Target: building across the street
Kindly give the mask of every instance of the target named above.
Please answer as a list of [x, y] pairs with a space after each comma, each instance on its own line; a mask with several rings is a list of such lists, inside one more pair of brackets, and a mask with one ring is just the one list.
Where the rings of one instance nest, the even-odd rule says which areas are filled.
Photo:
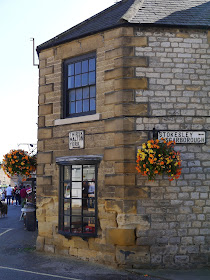
[[[44, 43], [37, 47], [39, 58], [39, 105], [38, 138], [37, 197], [38, 236], [36, 249], [52, 253], [75, 256], [81, 259], [95, 261], [120, 267], [183, 267], [208, 266], [210, 262], [210, 80], [210, 1], [204, 0], [144, 0], [122, 0], [107, 9]], [[171, 182], [165, 177], [160, 176], [154, 181], [149, 181], [136, 171], [136, 155], [139, 147], [153, 137], [164, 138], [177, 141], [176, 150], [181, 152], [182, 172], [180, 178]]]

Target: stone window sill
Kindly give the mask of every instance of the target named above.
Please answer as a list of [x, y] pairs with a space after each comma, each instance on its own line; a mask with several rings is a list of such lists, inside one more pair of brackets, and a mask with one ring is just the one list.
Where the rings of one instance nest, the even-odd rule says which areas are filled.
[[55, 126], [62, 125], [72, 124], [77, 123], [87, 122], [100, 120], [101, 118], [101, 114], [95, 114], [93, 115], [89, 115], [78, 117], [73, 118], [59, 119], [55, 120], [54, 123]]

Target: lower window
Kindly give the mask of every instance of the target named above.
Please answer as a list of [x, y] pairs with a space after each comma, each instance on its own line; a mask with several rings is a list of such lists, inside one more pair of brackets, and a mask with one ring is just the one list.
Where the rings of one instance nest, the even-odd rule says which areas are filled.
[[97, 202], [96, 195], [96, 172], [97, 166], [89, 164], [80, 164], [76, 165], [71, 165], [61, 166], [60, 181], [60, 200], [59, 223], [59, 233], [66, 235], [91, 236], [96, 236], [97, 228], [97, 223], [96, 206]]

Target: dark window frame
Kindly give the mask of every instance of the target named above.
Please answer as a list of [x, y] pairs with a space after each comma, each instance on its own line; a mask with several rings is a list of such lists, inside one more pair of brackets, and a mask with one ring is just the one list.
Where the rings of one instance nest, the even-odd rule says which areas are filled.
[[[96, 53], [94, 52], [95, 53], [91, 53], [72, 58], [68, 59], [63, 62], [63, 117], [65, 118], [69, 118], [88, 115], [91, 115], [96, 113]], [[69, 79], [68, 70], [68, 65], [73, 64], [75, 64], [79, 62], [83, 62], [87, 60], [93, 59], [94, 58], [95, 60], [95, 83], [85, 85], [76, 87], [68, 88], [68, 77]], [[71, 113], [69, 107], [70, 91], [79, 90], [80, 90], [84, 91], [85, 87], [89, 92], [89, 98], [84, 98], [83, 94], [81, 99], [77, 100], [82, 102], [82, 112], [76, 113], [77, 112]], [[84, 101], [88, 101], [89, 103], [89, 109], [88, 111], [84, 111], [83, 104], [84, 106]], [[90, 98], [90, 88], [94, 88], [95, 92], [95, 99], [94, 97]], [[95, 108], [94, 110], [90, 110], [90, 108], [91, 98], [93, 102], [94, 99], [95, 101]], [[76, 73], [73, 73], [75, 74], [71, 77], [76, 77]], [[75, 112], [76, 110], [76, 100], [75, 102]], [[91, 71], [88, 70], [88, 76]], [[81, 75], [82, 77], [82, 72]]]
[[[60, 167], [60, 175], [59, 179], [60, 183], [59, 192], [59, 214], [58, 212], [59, 218], [58, 229], [58, 233], [64, 235], [65, 237], [78, 236], [83, 238], [92, 237], [97, 237], [98, 225], [98, 217], [97, 196], [97, 181], [98, 167], [98, 163], [96, 163], [96, 161], [87, 161], [83, 162], [79, 162], [68, 164], [61, 164]], [[83, 217], [86, 217], [95, 218], [95, 231], [91, 233], [91, 232], [87, 233], [83, 232], [81, 233], [77, 233], [71, 232], [71, 221], [72, 213], [71, 203], [72, 199], [76, 199], [71, 197], [70, 198], [70, 225], [70, 229], [68, 232], [63, 230], [64, 226], [64, 189], [63, 187], [65, 182], [64, 177], [64, 167], [66, 166], [70, 166], [68, 167], [72, 168], [72, 165], [81, 165], [82, 167], [85, 165], [94, 165], [95, 167], [95, 215], [86, 216], [88, 215], [83, 216], [83, 205], [82, 203], [81, 212], [81, 220], [83, 221]], [[83, 182], [83, 167], [82, 170], [82, 181], [80, 182]], [[71, 189], [72, 187], [72, 182], [70, 178]], [[83, 227], [83, 223], [82, 224], [82, 229]]]

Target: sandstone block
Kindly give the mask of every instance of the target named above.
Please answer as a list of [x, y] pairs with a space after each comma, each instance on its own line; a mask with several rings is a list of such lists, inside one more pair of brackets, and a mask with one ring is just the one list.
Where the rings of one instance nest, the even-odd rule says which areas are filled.
[[40, 152], [39, 154], [38, 152], [37, 159], [37, 163], [44, 164], [51, 163], [52, 161], [52, 153], [50, 152], [44, 153]]
[[105, 149], [104, 156], [104, 160], [109, 161], [114, 161], [131, 160], [135, 160], [135, 149], [134, 147], [126, 148], [121, 147], [117, 148], [113, 148]]
[[39, 228], [38, 226], [39, 236], [45, 237], [52, 238], [52, 224], [50, 223], [43, 222], [39, 222]]
[[210, 45], [210, 32], [209, 30], [207, 36], [208, 42]]
[[148, 87], [148, 83], [147, 78], [123, 78], [125, 79], [120, 79], [114, 80], [114, 89], [116, 90], [139, 89], [147, 89]]
[[40, 116], [39, 118], [38, 116], [38, 127], [41, 128], [45, 127], [45, 117], [44, 116]]
[[[148, 37], [135, 37], [123, 36], [125, 37], [116, 38], [114, 41], [114, 48], [117, 48], [123, 46], [127, 46], [142, 47], [146, 47], [148, 45], [147, 38]], [[108, 46], [108, 41], [107, 44]]]
[[111, 244], [123, 246], [130, 246], [135, 244], [135, 235], [134, 230], [130, 229], [107, 229], [106, 232], [106, 242], [109, 244]]
[[129, 102], [134, 101], [134, 95], [133, 91], [126, 90], [124, 91], [120, 91], [105, 93], [105, 105], [117, 103], [117, 104], [120, 103]]
[[53, 253], [54, 255], [55, 251], [55, 246], [53, 245], [44, 245], [44, 251], [48, 253]]
[[125, 56], [134, 56], [135, 52], [134, 47], [120, 47], [120, 48], [109, 50], [105, 52], [105, 58], [106, 60], [115, 58]]
[[50, 49], [46, 50], [42, 50], [44, 51], [40, 52], [39, 57], [40, 60], [44, 60], [45, 59], [53, 56], [54, 54], [54, 53], [53, 49]]
[[40, 77], [42, 77], [49, 74], [52, 74], [54, 70], [53, 66], [49, 66], [51, 67], [41, 68], [40, 69]]
[[53, 91], [53, 84], [51, 84], [47, 85], [39, 86], [39, 94], [47, 93], [48, 92]]
[[127, 175], [122, 174], [118, 175], [114, 174], [108, 175], [109, 174], [105, 175], [105, 185], [112, 185], [116, 186], [121, 185], [134, 186], [135, 184], [135, 175], [133, 174], [125, 174]]
[[148, 106], [147, 104], [143, 104], [141, 103], [137, 104], [133, 103], [127, 104], [123, 103], [125, 104], [119, 104], [115, 105], [115, 115], [116, 117], [121, 116], [144, 116], [146, 115], [148, 110]]
[[133, 28], [131, 27], [119, 27], [121, 28], [116, 28], [111, 30], [104, 33], [104, 38], [106, 41], [110, 40], [114, 38], [117, 38], [121, 36], [133, 36]]
[[39, 251], [43, 251], [44, 249], [44, 242], [45, 238], [41, 236], [38, 236], [36, 242], [36, 250]]
[[48, 115], [53, 113], [53, 105], [52, 103], [50, 104], [40, 105], [39, 108], [39, 116], [43, 116]]
[[114, 162], [115, 169], [115, 173], [136, 173], [136, 165], [135, 163], [125, 162], [116, 162], [115, 164]]
[[125, 77], [125, 78], [128, 77], [134, 77], [134, 68], [130, 67], [120, 67], [122, 68], [118, 68], [110, 70], [105, 71], [105, 80], [114, 79]]
[[147, 57], [143, 57], [135, 56], [131, 57], [132, 56], [128, 57], [123, 57], [117, 58], [114, 60], [114, 64], [115, 68], [124, 67], [147, 67], [148, 65], [148, 61]]
[[117, 118], [113, 119], [105, 120], [105, 132], [113, 132], [126, 130], [127, 131], [134, 130], [135, 120], [132, 118]]
[[52, 138], [52, 128], [40, 128], [38, 131], [38, 139], [40, 140], [45, 139]]
[[142, 224], [143, 225], [146, 223], [148, 226], [150, 223], [149, 219], [150, 220], [148, 215], [144, 215], [136, 214], [137, 215], [129, 214], [118, 214], [117, 217], [117, 222], [119, 227], [123, 228], [127, 228], [134, 229], [140, 225]]
[[132, 246], [127, 247], [125, 246], [117, 246], [116, 257], [118, 264], [134, 264], [136, 265], [140, 263], [143, 264], [150, 264], [150, 257], [149, 246], [140, 246], [136, 247]]

